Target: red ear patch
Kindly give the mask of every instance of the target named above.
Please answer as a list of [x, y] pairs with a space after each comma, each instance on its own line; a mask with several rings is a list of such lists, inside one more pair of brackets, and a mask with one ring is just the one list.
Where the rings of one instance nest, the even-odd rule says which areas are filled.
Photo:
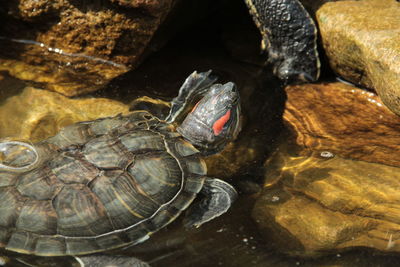
[[221, 132], [224, 126], [229, 119], [230, 117], [231, 112], [229, 109], [224, 115], [217, 120], [215, 122], [212, 127], [215, 135], [218, 136]]

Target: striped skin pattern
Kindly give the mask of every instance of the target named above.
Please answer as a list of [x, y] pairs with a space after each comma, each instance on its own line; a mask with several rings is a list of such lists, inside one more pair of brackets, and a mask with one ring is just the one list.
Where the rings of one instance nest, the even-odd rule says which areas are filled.
[[46, 256], [89, 254], [142, 242], [152, 233], [167, 225], [189, 206], [203, 185], [206, 168], [196, 149], [176, 132], [173, 126], [161, 121], [144, 111], [137, 111], [125, 116], [119, 116], [71, 125], [60, 131], [57, 135], [35, 145], [39, 152], [41, 160], [31, 170], [20, 173], [0, 171], [0, 246], [16, 252]]

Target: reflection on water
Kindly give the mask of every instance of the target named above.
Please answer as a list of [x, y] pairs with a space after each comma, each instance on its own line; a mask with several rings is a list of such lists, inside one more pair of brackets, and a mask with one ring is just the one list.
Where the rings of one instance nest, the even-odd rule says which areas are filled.
[[26, 87], [21, 93], [3, 100], [3, 105], [0, 106], [0, 138], [13, 138], [19, 140], [29, 140], [34, 143], [56, 134], [61, 128], [76, 122], [91, 120], [101, 117], [114, 116], [120, 113], [127, 114], [129, 107], [122, 103], [108, 99], [100, 98], [93, 98], [71, 99], [50, 91], [37, 89], [30, 87]]
[[[400, 179], [399, 168], [386, 165], [342, 158], [337, 155], [328, 158], [321, 156], [321, 152], [308, 152], [291, 150], [283, 145], [267, 163], [266, 168], [265, 187], [261, 196], [257, 201], [253, 214], [258, 221], [263, 232], [267, 231], [269, 236], [273, 236], [274, 240], [281, 245], [285, 244], [281, 249], [287, 253], [313, 256], [323, 254], [330, 250], [339, 252], [346, 248], [363, 247], [375, 248], [384, 252], [398, 251], [399, 247], [398, 242], [400, 203]], [[277, 197], [280, 201], [273, 201], [273, 197]], [[289, 240], [292, 246], [286, 245]], [[325, 155], [327, 151], [321, 151]], [[276, 235], [280, 231], [281, 236]]]
[[127, 67], [128, 66], [111, 61], [103, 59], [98, 57], [90, 56], [85, 54], [79, 53], [69, 53], [58, 48], [52, 47], [49, 46], [43, 43], [32, 40], [18, 39], [12, 38], [8, 38], [4, 36], [0, 36], [0, 40], [5, 41], [7, 41], [13, 43], [18, 43], [28, 45], [34, 45], [40, 47], [49, 52], [55, 53], [68, 57], [74, 57], [83, 58], [90, 61], [95, 61], [111, 65], [117, 67], [126, 69]]
[[38, 160], [38, 154], [36, 150], [33, 146], [29, 144], [24, 142], [14, 141], [2, 141], [0, 144], [0, 169], [3, 169], [11, 171], [20, 171], [25, 170], [29, 168], [34, 165]]

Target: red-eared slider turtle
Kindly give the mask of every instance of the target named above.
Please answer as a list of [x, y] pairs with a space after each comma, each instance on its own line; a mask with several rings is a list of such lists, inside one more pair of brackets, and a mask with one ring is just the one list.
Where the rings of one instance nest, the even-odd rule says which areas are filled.
[[[166, 119], [162, 120], [143, 110], [135, 111], [125, 116], [119, 116], [78, 123], [64, 128], [55, 136], [32, 146], [28, 145], [19, 154], [16, 148], [21, 142], [5, 142], [2, 147], [8, 146], [10, 156], [2, 163], [0, 175], [0, 246], [11, 251], [42, 256], [85, 255], [136, 244], [144, 241], [153, 233], [164, 227], [177, 218], [186, 209], [185, 226], [198, 226], [222, 214], [228, 210], [237, 195], [235, 189], [224, 181], [206, 176], [207, 169], [201, 155], [216, 153], [238, 134], [240, 109], [238, 93], [233, 83], [216, 84], [209, 72], [199, 73], [194, 72], [186, 80], [180, 89], [178, 97], [173, 100], [170, 112]], [[189, 103], [202, 96], [201, 100], [194, 106], [180, 125], [176, 123], [188, 110]], [[199, 193], [205, 197], [187, 209]], [[78, 257], [84, 262], [92, 262], [93, 257]], [[36, 153], [25, 153], [33, 147]], [[108, 260], [107, 256], [100, 256], [101, 261]], [[31, 159], [32, 165], [26, 164]]]
[[300, 0], [245, 0], [251, 14], [262, 36], [262, 42], [261, 46], [262, 50], [268, 53], [268, 60], [273, 66], [273, 71], [276, 76], [287, 82], [308, 82], [317, 80], [319, 76], [320, 64], [318, 54], [316, 41], [317, 37], [317, 29], [312, 19], [299, 1]]

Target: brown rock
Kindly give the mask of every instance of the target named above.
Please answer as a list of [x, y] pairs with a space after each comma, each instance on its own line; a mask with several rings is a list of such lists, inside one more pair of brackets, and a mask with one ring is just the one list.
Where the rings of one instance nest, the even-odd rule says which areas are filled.
[[358, 84], [374, 89], [391, 110], [400, 115], [400, 67], [398, 55], [400, 54], [400, 36], [398, 32], [400, 25], [400, 3], [393, 0], [369, 0], [367, 1], [343, 1], [328, 3], [324, 4], [317, 12], [317, 18], [324, 48], [329, 59], [330, 65], [339, 75], [352, 82]]
[[341, 83], [329, 83], [327, 84], [311, 84], [291, 86], [286, 88], [287, 100], [284, 118], [287, 124], [295, 131], [297, 144], [308, 150], [319, 151], [329, 151], [347, 158], [360, 159], [365, 161], [381, 163], [400, 167], [400, 159], [396, 155], [400, 149], [400, 118], [386, 108], [375, 94]]
[[170, 7], [171, 1], [148, 0], [137, 0], [133, 1], [129, 0], [111, 0], [111, 2], [116, 3], [119, 5], [129, 7], [142, 9], [154, 16], [156, 16], [165, 9]]
[[0, 70], [7, 70], [18, 78], [42, 83], [48, 88], [68, 96], [94, 91], [111, 79], [137, 65], [142, 58], [148, 45], [157, 29], [175, 4], [176, 0], [148, 1], [116, 1], [112, 3], [105, 1], [41, 1], [26, 0], [22, 1], [9, 1], [0, 8], [1, 20], [0, 30], [2, 34], [0, 38], [2, 48], [1, 53]]
[[[350, 248], [361, 247], [373, 248], [385, 252], [400, 252], [400, 183], [399, 168], [373, 163], [344, 159], [337, 156], [328, 159], [320, 157], [294, 155], [292, 151], [290, 156], [284, 148], [274, 156], [266, 167], [270, 169], [266, 175], [266, 186], [263, 191], [253, 210], [253, 216], [269, 242], [273, 242], [283, 251], [293, 255], [314, 256], [326, 253], [337, 253]], [[271, 187], [270, 180], [280, 179], [278, 183]]]
[[116, 115], [120, 113], [128, 113], [128, 107], [120, 102], [101, 98], [77, 99], [71, 99], [49, 91], [35, 89], [28, 87], [19, 95], [11, 97], [0, 107], [0, 138], [6, 138], [36, 142], [54, 135], [63, 127], [76, 122], [81, 121], [93, 120], [98, 118]]
[[284, 136], [286, 145], [281, 145], [265, 165], [266, 172], [263, 191], [253, 210], [253, 216], [266, 239], [271, 240], [281, 250], [291, 255], [314, 256], [329, 253], [340, 253], [351, 248], [362, 247], [373, 248], [383, 252], [400, 252], [399, 232], [400, 228], [400, 163], [397, 159], [400, 137], [400, 118], [388, 110], [375, 94], [342, 83], [330, 83], [326, 84], [310, 84], [290, 86], [286, 87], [287, 101], [284, 113], [284, 119], [294, 135], [293, 139]]

